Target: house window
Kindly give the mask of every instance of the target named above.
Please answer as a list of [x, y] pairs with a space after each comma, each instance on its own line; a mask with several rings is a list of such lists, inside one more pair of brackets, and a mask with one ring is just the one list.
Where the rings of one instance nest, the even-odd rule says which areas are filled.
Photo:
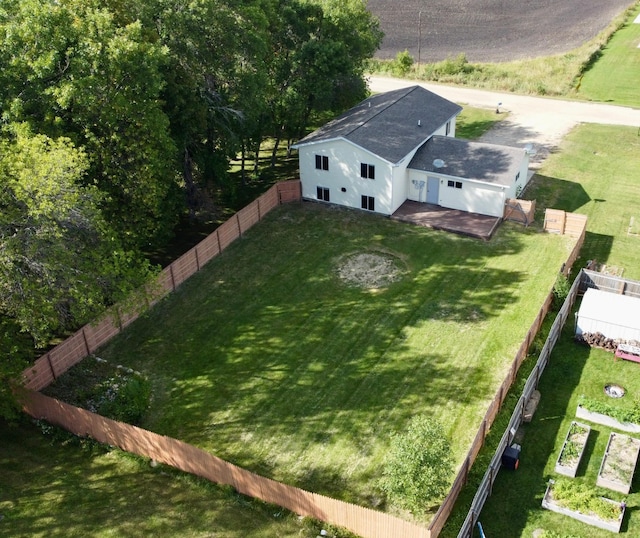
[[328, 171], [329, 169], [329, 161], [328, 156], [316, 155], [315, 156], [315, 167], [316, 169]]
[[520, 172], [518, 172], [515, 178], [515, 180], [517, 183], [520, 177]]
[[451, 188], [462, 189], [462, 182], [458, 181], [448, 180], [447, 185], [447, 186]]
[[362, 163], [361, 164], [361, 178], [375, 179], [375, 166], [370, 164]]
[[449, 187], [454, 188], [455, 184], [453, 180], [448, 180], [447, 185]]
[[330, 200], [330, 193], [329, 188], [326, 188], [318, 186], [317, 189], [317, 199], [320, 200], [329, 202]]
[[362, 195], [361, 198], [361, 208], [364, 209], [372, 211], [376, 210], [375, 209], [375, 198], [370, 196]]
[[445, 136], [446, 136], [450, 135], [451, 131], [451, 121], [450, 121], [446, 123], [445, 132]]

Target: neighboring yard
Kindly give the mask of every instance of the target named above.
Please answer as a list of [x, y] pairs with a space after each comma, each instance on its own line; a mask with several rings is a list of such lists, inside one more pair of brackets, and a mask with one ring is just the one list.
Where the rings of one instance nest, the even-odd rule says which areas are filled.
[[[573, 342], [574, 323], [570, 319], [540, 384], [542, 399], [533, 421], [526, 429], [520, 467], [517, 472], [502, 471], [480, 518], [487, 536], [519, 536], [529, 538], [537, 527], [556, 532], [561, 536], [602, 537], [605, 532], [542, 509], [541, 502], [548, 478], [558, 478], [553, 469], [570, 423], [574, 419], [578, 398], [583, 395], [628, 408], [638, 405], [637, 396], [640, 392], [640, 365], [624, 361], [614, 362], [612, 354], [578, 345]], [[631, 279], [640, 279], [640, 235], [633, 235], [638, 230], [628, 228], [632, 216], [637, 224], [640, 215], [640, 185], [638, 171], [640, 164], [640, 139], [635, 128], [585, 125], [577, 128], [567, 136], [559, 151], [547, 160], [526, 196], [538, 199], [538, 208], [557, 207], [589, 215], [587, 236], [579, 265], [589, 259], [595, 259]], [[610, 430], [604, 426], [592, 425], [592, 431], [576, 481], [594, 486]], [[622, 530], [633, 537], [640, 532], [640, 495], [637, 476], [631, 492], [626, 498], [628, 508]], [[627, 394], [617, 402], [605, 397], [603, 388], [606, 383], [617, 383], [626, 388]], [[600, 494], [621, 501], [626, 496], [598, 488]], [[441, 536], [455, 537], [459, 528], [453, 522]]]
[[635, 107], [640, 106], [638, 99], [638, 74], [640, 70], [640, 24], [632, 22], [640, 15], [640, 8], [636, 8], [631, 14], [624, 26], [616, 32], [604, 48], [601, 55], [589, 68], [585, 73], [578, 92], [578, 97], [595, 101], [612, 102], [617, 104]]
[[77, 442], [60, 443], [42, 435], [35, 426], [28, 424], [10, 427], [0, 421], [0, 537], [20, 538], [146, 537], [155, 535], [159, 537], [274, 538], [315, 538], [322, 527], [308, 520], [300, 521], [298, 517], [276, 507], [248, 499], [234, 493], [231, 488], [223, 488], [165, 467], [151, 468], [148, 462], [115, 450], [110, 452], [98, 447], [80, 448]]
[[[152, 378], [155, 397], [146, 428], [201, 446], [215, 454], [261, 474], [314, 491], [365, 505], [383, 507], [378, 488], [381, 466], [392, 432], [402, 430], [412, 416], [421, 413], [441, 419], [452, 440], [455, 460], [460, 464], [488, 406], [571, 246], [569, 239], [506, 223], [488, 243], [396, 222], [363, 212], [305, 203], [276, 210], [181, 288], [99, 353], [100, 357], [135, 368]], [[398, 280], [384, 289], [363, 289], [345, 283], [338, 275], [339, 267], [352, 256], [367, 253], [387, 258], [398, 272]]]

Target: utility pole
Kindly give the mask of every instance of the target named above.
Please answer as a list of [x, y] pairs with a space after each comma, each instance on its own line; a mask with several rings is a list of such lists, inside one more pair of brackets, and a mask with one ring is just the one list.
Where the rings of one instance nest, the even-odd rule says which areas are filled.
[[421, 18], [422, 12], [420, 9], [418, 18], [419, 26], [418, 49], [418, 58], [417, 62], [419, 66], [421, 62]]

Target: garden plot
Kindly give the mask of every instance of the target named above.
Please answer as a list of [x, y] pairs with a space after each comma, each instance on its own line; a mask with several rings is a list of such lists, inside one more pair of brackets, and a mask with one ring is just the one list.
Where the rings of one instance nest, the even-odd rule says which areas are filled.
[[588, 425], [573, 421], [567, 434], [562, 448], [555, 465], [555, 472], [570, 477], [575, 477], [583, 455], [591, 429]]
[[606, 450], [601, 465], [597, 480], [597, 485], [603, 487], [626, 494], [630, 492], [634, 473], [640, 449], [640, 440], [623, 434], [612, 432], [610, 435]]

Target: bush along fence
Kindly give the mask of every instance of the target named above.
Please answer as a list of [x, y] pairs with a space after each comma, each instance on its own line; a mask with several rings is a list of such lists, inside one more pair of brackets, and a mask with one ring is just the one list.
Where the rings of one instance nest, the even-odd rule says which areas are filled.
[[141, 315], [148, 308], [173, 291], [188, 278], [197, 272], [209, 261], [221, 253], [233, 242], [275, 208], [285, 203], [301, 201], [301, 188], [298, 180], [275, 184], [269, 190], [222, 224], [210, 235], [163, 270], [154, 284], [134, 295], [129, 301], [115, 306], [97, 321], [87, 324], [66, 340], [42, 356], [23, 372], [26, 389], [41, 390], [50, 384], [62, 374], [106, 343]]
[[[526, 383], [506, 429], [498, 445], [489, 465], [477, 490], [466, 518], [458, 534], [458, 538], [471, 538], [481, 511], [487, 499], [491, 494], [494, 483], [502, 464], [502, 455], [507, 447], [511, 445], [517, 430], [524, 420], [527, 404], [538, 386], [541, 376], [549, 362], [551, 353], [571, 312], [586, 275], [582, 268], [574, 281], [565, 300], [556, 317], [535, 366], [527, 379]], [[577, 258], [586, 233], [586, 219], [583, 229], [564, 269], [566, 275]], [[511, 374], [505, 381], [489, 410], [495, 409], [494, 419], [503, 401], [503, 389], [511, 376], [514, 381], [517, 370], [512, 369]], [[536, 334], [553, 301], [553, 293], [550, 293], [542, 308], [538, 317], [532, 328], [536, 327]], [[529, 338], [530, 331], [524, 343], [531, 342]], [[487, 432], [492, 422], [487, 425]], [[511, 384], [507, 384], [507, 391]], [[537, 324], [539, 318], [541, 324]]]

